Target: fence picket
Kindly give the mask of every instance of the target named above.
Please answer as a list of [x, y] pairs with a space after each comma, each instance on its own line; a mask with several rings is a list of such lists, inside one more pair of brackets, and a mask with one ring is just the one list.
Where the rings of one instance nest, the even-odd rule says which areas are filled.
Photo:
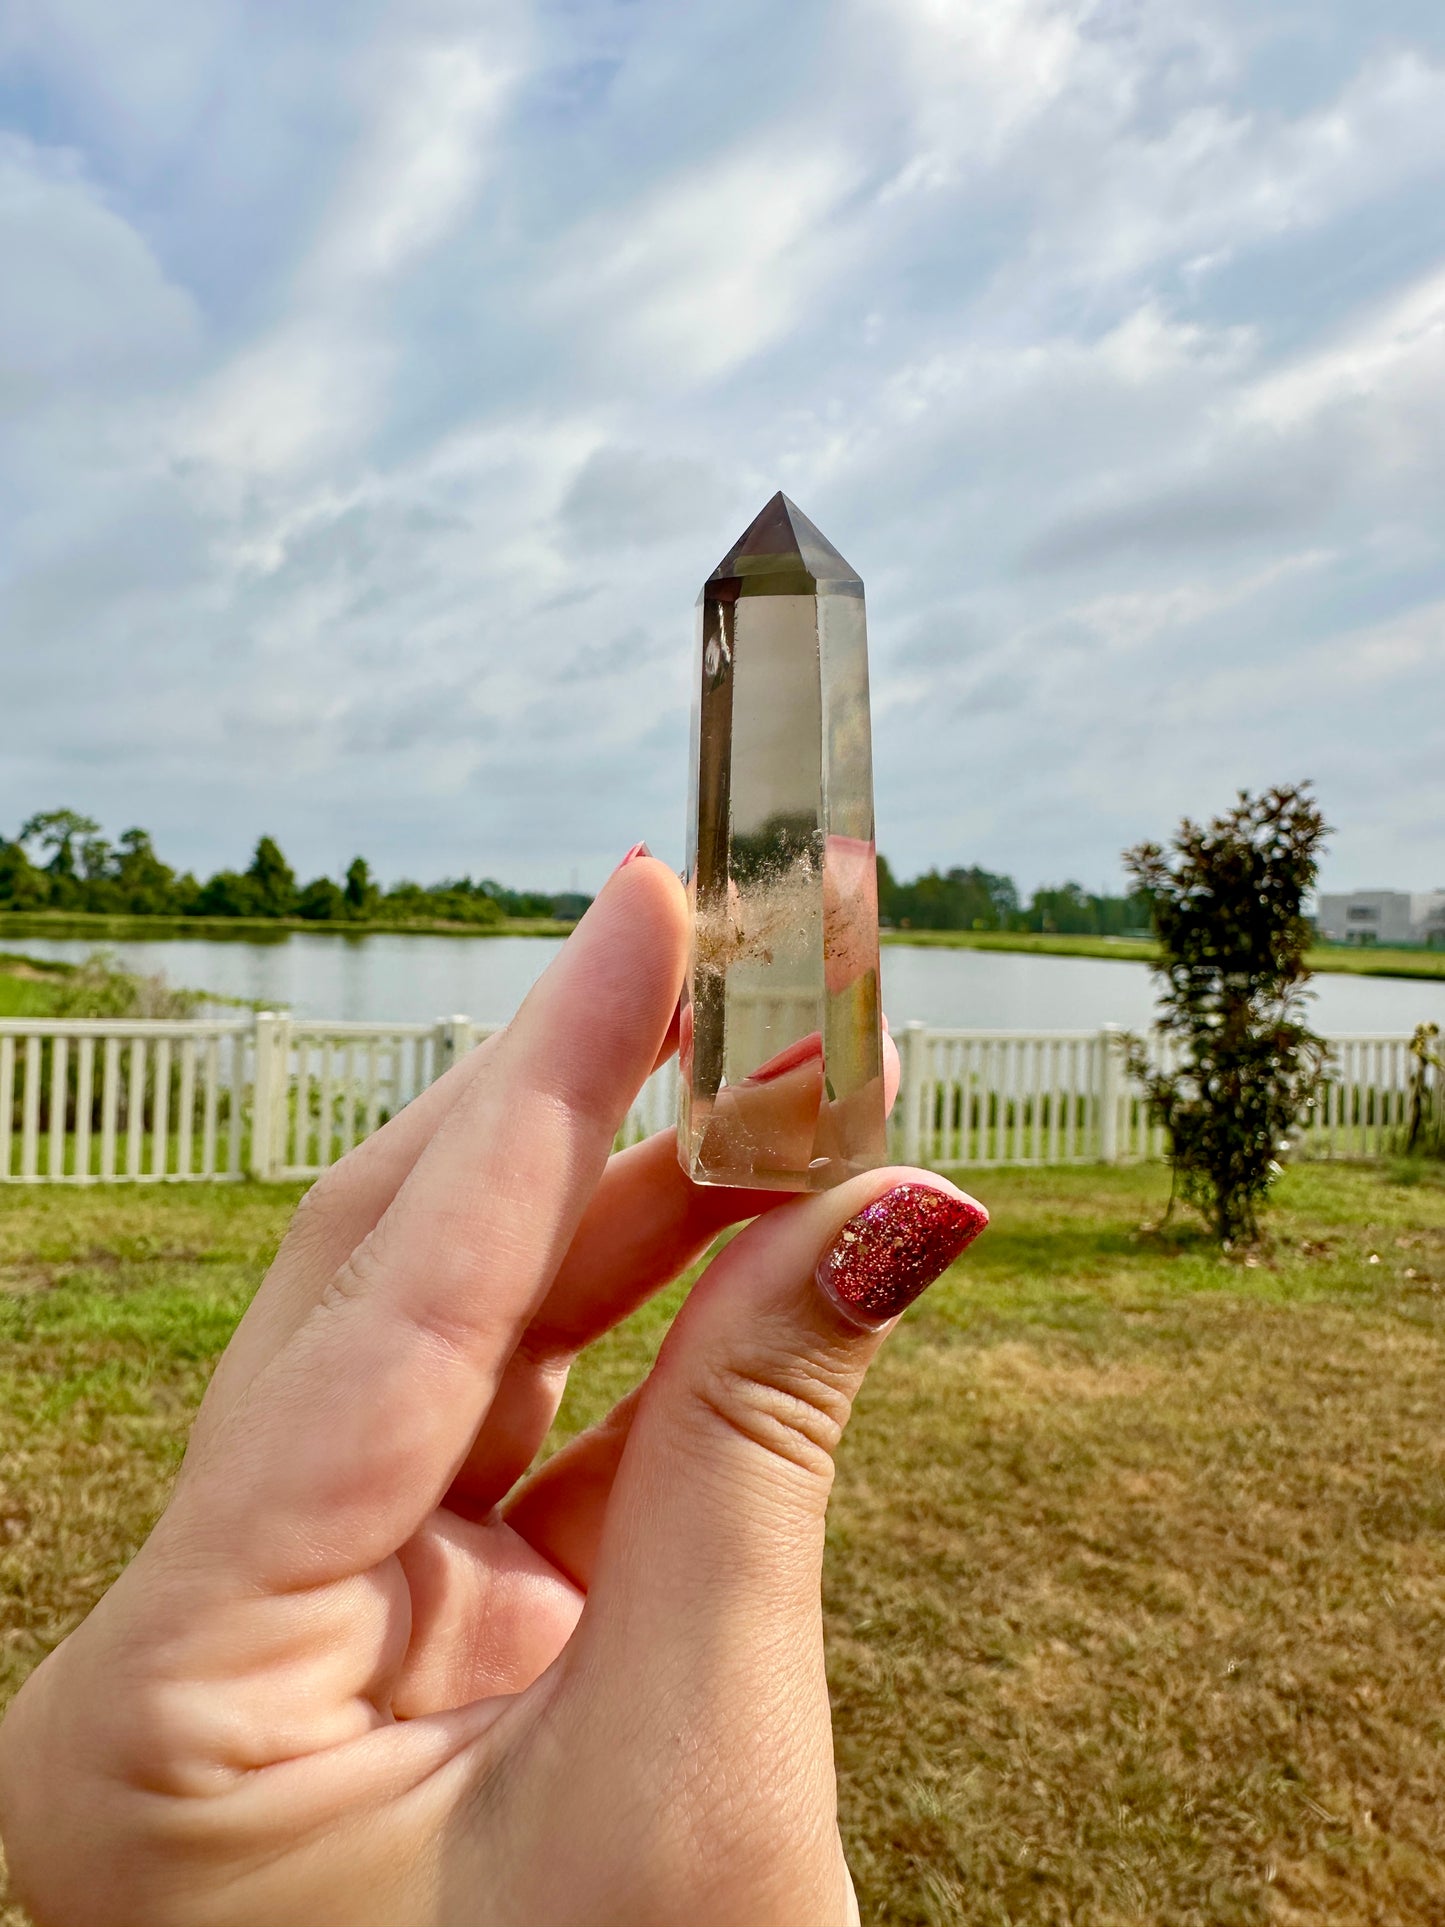
[[41, 1038], [31, 1034], [26, 1041], [22, 1113], [21, 1178], [33, 1181], [38, 1177], [38, 1143], [41, 1066]]
[[77, 1041], [77, 1074], [76, 1125], [74, 1155], [74, 1172], [77, 1183], [91, 1182], [90, 1160], [95, 1042], [93, 1036], [83, 1035]]
[[159, 1181], [167, 1176], [169, 1168], [169, 1126], [171, 1042], [168, 1036], [157, 1039], [154, 1062], [153, 1128], [151, 1177]]
[[202, 1070], [202, 1128], [200, 1177], [207, 1178], [216, 1175], [218, 1128], [218, 1110], [220, 1075], [220, 1039], [214, 1036], [206, 1038]]
[[47, 1175], [51, 1181], [62, 1180], [66, 1174], [68, 1086], [68, 1039], [56, 1036], [51, 1042], [51, 1057], [47, 1162]]
[[195, 1096], [196, 1049], [195, 1038], [185, 1037], [180, 1044], [180, 1071], [178, 1097], [176, 1175], [182, 1179], [192, 1176]]
[[333, 1163], [334, 1150], [333, 1123], [334, 1101], [333, 1046], [330, 1039], [320, 1039], [319, 1044], [321, 1063], [320, 1086], [320, 1111], [318, 1153], [318, 1167], [324, 1171]]
[[231, 1048], [228, 1055], [227, 1098], [227, 1124], [226, 1175], [233, 1180], [240, 1177], [243, 1167], [244, 1092], [253, 1084], [246, 1076], [247, 1056], [254, 1053], [254, 1043], [238, 1032], [231, 1037]]
[[341, 1152], [343, 1156], [352, 1149], [356, 1141], [355, 1047], [347, 1040], [343, 1053], [344, 1072], [342, 1081], [345, 1094], [342, 1113]]
[[[440, 1024], [312, 1023], [297, 1029], [286, 1016], [261, 1013], [251, 1020], [142, 1021], [17, 1019], [0, 1021], [0, 1182], [176, 1181], [317, 1175], [410, 1101], [492, 1030], [457, 1016]], [[893, 1153], [913, 1162], [968, 1169], [1155, 1157], [1165, 1148], [1163, 1132], [1123, 1059], [1118, 1032], [933, 1031], [910, 1023], [897, 1034], [905, 1077], [890, 1133]], [[1346, 1157], [1386, 1154], [1408, 1130], [1412, 1060], [1403, 1036], [1336, 1039], [1322, 1099], [1298, 1135], [1301, 1156]], [[645, 1086], [617, 1137], [625, 1146], [668, 1124], [675, 1099], [676, 1070], [670, 1066]], [[1172, 1044], [1154, 1039], [1154, 1061], [1168, 1063]]]
[[15, 1039], [10, 1035], [2, 1035], [0, 1039], [0, 1182], [8, 1181], [12, 1173], [12, 1142], [15, 1058]]
[[143, 1038], [135, 1036], [130, 1043], [126, 1104], [126, 1177], [137, 1180], [141, 1174], [141, 1158], [143, 1123], [145, 1076], [144, 1070], [145, 1044]]
[[115, 1179], [117, 1121], [120, 1083], [120, 1038], [111, 1036], [106, 1038], [103, 1059], [101, 1115], [100, 1181], [107, 1182]]

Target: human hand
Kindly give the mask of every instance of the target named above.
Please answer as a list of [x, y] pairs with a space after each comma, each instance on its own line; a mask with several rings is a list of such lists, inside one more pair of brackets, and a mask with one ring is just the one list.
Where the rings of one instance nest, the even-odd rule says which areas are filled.
[[[804, 1199], [691, 1187], [668, 1135], [609, 1158], [620, 1119], [665, 1045], [686, 955], [684, 894], [664, 865], [643, 858], [615, 875], [514, 1020], [314, 1185], [212, 1379], [167, 1511], [125, 1575], [25, 1685], [0, 1732], [0, 1814], [15, 1889], [45, 1927], [405, 1927], [406, 1923], [833, 1927], [858, 1918], [838, 1835], [818, 1592], [832, 1451], [880, 1336], [864, 1324], [902, 1306], [984, 1223], [982, 1211], [927, 1173], [875, 1172]], [[695, 1259], [727, 1222], [760, 1212], [693, 1289], [643, 1387], [530, 1476], [576, 1353]]]

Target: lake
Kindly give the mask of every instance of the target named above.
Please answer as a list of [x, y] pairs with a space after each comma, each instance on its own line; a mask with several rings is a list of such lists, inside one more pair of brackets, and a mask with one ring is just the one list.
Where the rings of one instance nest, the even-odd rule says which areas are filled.
[[[107, 945], [127, 968], [145, 974], [163, 973], [170, 983], [290, 1009], [300, 1016], [351, 1020], [427, 1021], [459, 1013], [484, 1022], [506, 1019], [560, 946], [558, 939], [366, 935], [346, 937], [290, 933], [269, 942], [177, 938]], [[884, 1001], [894, 1028], [912, 1019], [941, 1028], [1094, 1029], [1110, 1022], [1137, 1029], [1148, 1024], [1154, 995], [1147, 966], [1130, 962], [890, 945], [883, 952]], [[1445, 1024], [1445, 982], [1338, 975], [1317, 977], [1312, 1021], [1324, 1034], [1407, 1033], [1423, 1020]], [[96, 947], [85, 940], [28, 938], [14, 946], [39, 957], [78, 962]]]

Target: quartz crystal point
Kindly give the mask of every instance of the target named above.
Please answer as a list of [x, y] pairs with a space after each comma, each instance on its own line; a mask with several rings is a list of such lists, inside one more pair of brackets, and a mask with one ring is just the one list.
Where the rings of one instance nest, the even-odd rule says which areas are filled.
[[822, 1190], [886, 1161], [870, 721], [863, 584], [854, 569], [781, 492], [769, 503], [705, 583], [700, 597], [692, 740], [693, 782], [688, 867], [694, 933], [681, 1018], [679, 1152], [684, 1169], [698, 1183], [795, 1191]]

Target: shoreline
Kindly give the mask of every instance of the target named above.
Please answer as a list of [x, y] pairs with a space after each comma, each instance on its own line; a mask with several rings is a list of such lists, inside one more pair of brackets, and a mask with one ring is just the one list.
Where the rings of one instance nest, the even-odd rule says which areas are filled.
[[[557, 919], [514, 919], [483, 925], [434, 920], [342, 923], [301, 919], [215, 918], [154, 918], [83, 913], [0, 912], [0, 950], [26, 938], [168, 942], [189, 940], [278, 943], [297, 933], [361, 941], [376, 936], [429, 936], [483, 939], [514, 937], [565, 938], [574, 925]], [[1152, 939], [996, 931], [905, 931], [885, 928], [879, 935], [884, 946], [975, 950], [1151, 964], [1158, 955]], [[1313, 972], [1445, 982], [1445, 950], [1325, 945], [1308, 952], [1308, 963]]]

